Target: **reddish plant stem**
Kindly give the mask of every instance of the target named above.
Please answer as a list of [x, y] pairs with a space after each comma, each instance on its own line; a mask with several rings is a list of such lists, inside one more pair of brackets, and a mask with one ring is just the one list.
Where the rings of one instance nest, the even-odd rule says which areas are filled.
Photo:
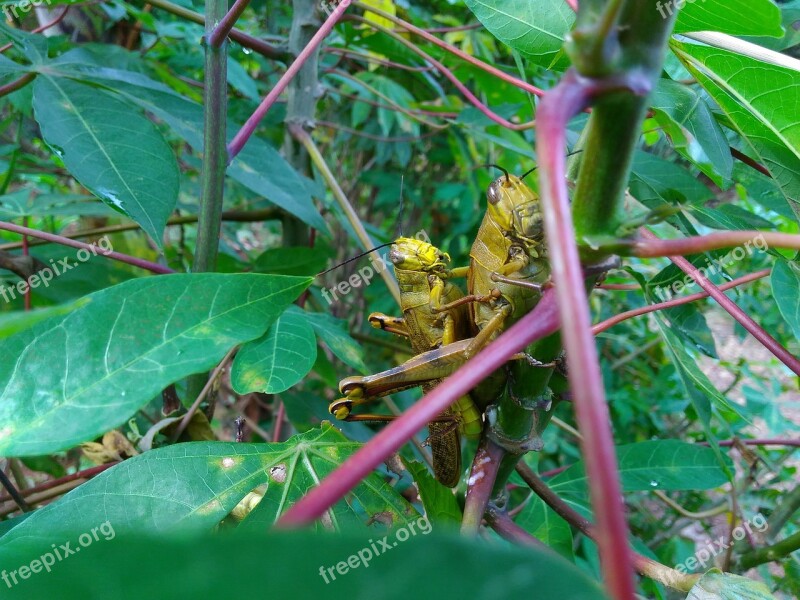
[[275, 417], [275, 423], [274, 421], [273, 431], [271, 439], [275, 442], [279, 442], [281, 441], [280, 437], [282, 432], [282, 426], [285, 419], [285, 406], [282, 400], [278, 399], [278, 405]]
[[545, 94], [538, 108], [537, 154], [539, 158], [540, 187], [547, 244], [562, 323], [562, 336], [569, 371], [581, 376], [570, 378], [577, 423], [582, 434], [581, 447], [590, 484], [592, 505], [597, 516], [598, 546], [605, 579], [612, 598], [634, 598], [634, 588], [630, 549], [627, 542], [628, 533], [613, 437], [596, 347], [591, 328], [591, 318], [575, 234], [565, 177], [566, 127], [570, 118], [587, 107], [591, 94], [603, 92], [570, 71], [554, 89]]
[[[728, 313], [793, 372], [800, 376], [800, 361], [770, 335], [736, 304], [686, 259], [681, 256], [675, 255], [669, 257], [672, 262], [688, 275], [703, 289]], [[663, 242], [647, 230], [643, 230], [642, 235], [647, 239], [656, 242]], [[786, 236], [796, 238], [800, 241], [800, 236]], [[719, 234], [712, 234], [706, 237], [719, 236]], [[772, 234], [781, 236], [785, 234]]]
[[[684, 297], [650, 305], [643, 307], [626, 311], [593, 326], [592, 331], [594, 335], [598, 334], [609, 329], [613, 326], [628, 319], [645, 314], [681, 305], [705, 298], [710, 295], [706, 292], [698, 292]], [[719, 286], [720, 291], [724, 291], [755, 280], [768, 276], [772, 269], [765, 269], [736, 279]]]
[[286, 527], [306, 524], [318, 518], [385, 460], [394, 453], [428, 423], [507, 361], [512, 356], [533, 342], [554, 333], [558, 327], [555, 294], [548, 289], [534, 310], [529, 313], [456, 371], [368, 442], [285, 513], [278, 522], [279, 526]]
[[[85, 249], [91, 251], [95, 246], [54, 234], [44, 232], [12, 224], [4, 221], [0, 221], [0, 230], [10, 231], [22, 235], [27, 235], [63, 245], [79, 249]], [[167, 274], [176, 272], [165, 266], [155, 263], [117, 252], [112, 251], [107, 253], [98, 251], [97, 255], [118, 261], [159, 274]]]
[[535, 121], [521, 124], [515, 124], [505, 119], [491, 110], [479, 99], [444, 65], [418, 47], [395, 32], [373, 22], [357, 16], [350, 16], [349, 19], [367, 25], [388, 35], [423, 58], [431, 64], [454, 85], [469, 102], [488, 118], [494, 122], [512, 130], [526, 130], [535, 127]]
[[391, 67], [414, 72], [429, 72], [434, 70], [433, 67], [425, 66], [413, 66], [395, 62], [375, 57], [358, 52], [335, 47], [328, 47], [323, 51], [330, 53], [337, 54], [346, 57], [355, 57], [365, 62], [378, 64], [384, 66]]
[[[728, 440], [718, 441], [717, 445], [724, 447], [730, 447], [739, 442], [749, 446], [775, 446], [796, 447], [800, 448], [800, 439], [740, 439], [736, 440]], [[699, 442], [698, 445], [709, 446], [709, 442]]]
[[260, 122], [278, 98], [308, 59], [312, 56], [316, 49], [329, 34], [335, 25], [341, 18], [350, 4], [351, 0], [341, 0], [306, 46], [295, 59], [284, 74], [228, 145], [229, 161], [237, 156], [253, 133]]
[[354, 0], [353, 5], [362, 9], [378, 15], [421, 37], [427, 41], [451, 53], [474, 66], [491, 74], [497, 78], [535, 95], [539, 96], [543, 95], [544, 91], [496, 68], [487, 64], [430, 34], [426, 31], [391, 14], [358, 1]]
[[0, 87], [0, 97], [3, 97], [12, 93], [20, 89], [29, 83], [36, 77], [36, 73], [32, 72], [24, 74], [19, 78], [11, 82]]
[[565, 0], [565, 1], [570, 7], [573, 11], [577, 12], [578, 10], [578, 0]]
[[[119, 463], [114, 462], [93, 467], [56, 479], [51, 480], [25, 490], [21, 492], [23, 496], [29, 496], [61, 485], [79, 479], [88, 479]], [[0, 496], [0, 503], [4, 503], [12, 499], [9, 495]]]
[[[32, 290], [30, 287], [30, 278], [26, 278], [26, 282], [28, 286], [24, 295], [24, 310], [27, 311], [31, 310], [32, 304]], [[29, 250], [28, 237], [27, 235], [22, 235], [22, 252], [23, 256], [30, 256]], [[27, 228], [29, 221], [27, 216], [23, 218], [23, 226]]]
[[[55, 18], [51, 21], [33, 29], [30, 33], [39, 33], [57, 25], [63, 20], [70, 8], [70, 6], [65, 6], [62, 12]], [[9, 43], [0, 47], [0, 54], [6, 51], [12, 47], [14, 43]]]
[[731, 155], [738, 160], [754, 169], [771, 178], [772, 176], [768, 169], [763, 165], [759, 163], [737, 149], [735, 148], [731, 148]]
[[477, 534], [491, 497], [492, 492], [502, 460], [505, 455], [504, 449], [500, 447], [484, 436], [476, 452], [468, 480], [461, 530], [462, 534], [473, 535]]
[[0, 469], [0, 484], [7, 490], [8, 495], [22, 512], [26, 513], [32, 510], [23, 497], [2, 469]]
[[235, 0], [234, 4], [216, 26], [208, 39], [208, 44], [213, 47], [218, 48], [222, 45], [237, 21], [249, 4], [250, 0]]
[[752, 242], [756, 239], [760, 239], [769, 247], [777, 247], [800, 250], [800, 235], [757, 231], [732, 231], [718, 232], [700, 236], [695, 236], [677, 239], [663, 240], [651, 235], [643, 235], [647, 239], [634, 241], [630, 247], [632, 255], [642, 258], [667, 257], [678, 255], [696, 254], [735, 246], [756, 247]]
[[486, 514], [487, 523], [504, 539], [516, 544], [538, 548], [544, 550], [551, 551], [551, 549], [514, 522], [510, 515], [506, 512], [489, 509]]

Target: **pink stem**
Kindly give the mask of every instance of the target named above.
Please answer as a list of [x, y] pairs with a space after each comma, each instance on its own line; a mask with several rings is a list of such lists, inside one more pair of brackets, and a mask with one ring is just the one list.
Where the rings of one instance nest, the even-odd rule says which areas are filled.
[[490, 500], [499, 469], [506, 451], [484, 436], [478, 448], [473, 461], [468, 481], [461, 530], [461, 534], [477, 535], [483, 518]]
[[[89, 244], [57, 235], [44, 232], [29, 228], [16, 225], [2, 221], [0, 221], [0, 230], [4, 230], [45, 240], [78, 249], [97, 250], [97, 247]], [[123, 262], [155, 273], [164, 274], [175, 273], [172, 269], [162, 265], [113, 251], [111, 252], [98, 252], [97, 255]]]
[[634, 256], [646, 258], [694, 254], [736, 246], [752, 247], [761, 249], [755, 243], [756, 239], [762, 241], [766, 247], [761, 250], [766, 250], [770, 247], [779, 247], [800, 250], [800, 235], [757, 231], [729, 231], [712, 233], [707, 235], [667, 240], [662, 240], [652, 235], [646, 236], [646, 241], [637, 241], [633, 243], [632, 252]]
[[548, 289], [534, 309], [450, 376], [398, 418], [381, 431], [286, 512], [277, 523], [282, 527], [303, 525], [317, 519], [378, 466], [410, 439], [430, 421], [501, 366], [512, 356], [533, 342], [554, 333], [558, 327], [555, 294]]
[[[62, 12], [56, 17], [51, 21], [31, 30], [31, 33], [39, 33], [54, 26], [58, 24], [63, 20], [70, 8], [70, 6], [65, 6]], [[0, 47], [0, 53], [2, 53], [9, 49], [13, 46], [12, 42]]]
[[219, 48], [225, 40], [239, 18], [249, 4], [250, 0], [235, 0], [234, 4], [216, 26], [209, 37], [208, 42], [209, 46]]
[[565, 175], [566, 127], [569, 119], [587, 107], [591, 90], [574, 73], [568, 72], [557, 87], [545, 94], [538, 108], [537, 155], [540, 161], [540, 186], [547, 243], [562, 323], [562, 335], [569, 371], [580, 376], [570, 378], [578, 426], [583, 436], [581, 443], [598, 529], [598, 545], [604, 574], [611, 597], [620, 598], [634, 598], [632, 556], [627, 540], [628, 533], [613, 437], [594, 338], [592, 334], [590, 313], [572, 219]]
[[[638, 316], [692, 302], [709, 296], [708, 292], [698, 292], [684, 297], [650, 305], [643, 307], [626, 311], [593, 326], [592, 330], [594, 335], [598, 334], [625, 320]], [[724, 291], [755, 280], [768, 276], [772, 270], [766, 269], [736, 279], [719, 286], [720, 291]]]
[[[729, 298], [715, 285], [687, 260], [681, 256], [668, 256], [673, 263], [686, 273], [722, 307], [727, 312], [793, 372], [800, 376], [800, 361], [762, 328], [734, 302]], [[642, 234], [646, 239], [661, 242], [656, 236], [647, 230], [643, 230]], [[800, 239], [800, 236], [787, 236], [792, 237]], [[735, 233], [748, 233], [746, 232], [731, 232]]]
[[229, 161], [237, 156], [253, 133], [260, 122], [284, 90], [321, 43], [329, 34], [335, 25], [339, 21], [350, 4], [352, 0], [341, 0], [306, 46], [300, 53], [284, 74], [228, 145]]

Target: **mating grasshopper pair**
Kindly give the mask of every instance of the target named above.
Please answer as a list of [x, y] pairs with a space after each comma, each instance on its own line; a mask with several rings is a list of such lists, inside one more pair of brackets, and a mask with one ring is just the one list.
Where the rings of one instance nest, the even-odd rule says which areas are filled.
[[[450, 374], [535, 306], [550, 275], [549, 265], [545, 255], [543, 224], [538, 197], [521, 179], [504, 171], [504, 175], [492, 182], [487, 191], [488, 207], [471, 251], [469, 267], [448, 270], [449, 256], [431, 245], [414, 239], [400, 238], [392, 246], [390, 254], [400, 286], [403, 318], [395, 318], [380, 314], [371, 314], [369, 320], [375, 326], [408, 338], [417, 356], [395, 368], [365, 377], [350, 377], [340, 381], [340, 392], [346, 396], [331, 403], [328, 410], [338, 418], [350, 420], [388, 420], [392, 418], [350, 414], [353, 408], [394, 392], [420, 385], [426, 391]], [[461, 456], [459, 432], [469, 436], [478, 435], [482, 428], [481, 413], [502, 394], [505, 386], [514, 384], [501, 369], [429, 425], [435, 477], [444, 485], [455, 487], [461, 476]], [[464, 295], [449, 279], [467, 277], [468, 294]], [[537, 367], [552, 367], [554, 363], [542, 364], [525, 355], [516, 356]]]

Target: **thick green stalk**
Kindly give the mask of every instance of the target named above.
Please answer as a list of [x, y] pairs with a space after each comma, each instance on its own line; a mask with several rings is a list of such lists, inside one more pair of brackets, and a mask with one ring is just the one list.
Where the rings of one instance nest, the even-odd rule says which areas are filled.
[[[193, 268], [194, 272], [215, 271], [219, 240], [224, 191], [224, 181], [228, 158], [226, 146], [227, 86], [227, 42], [223, 41], [219, 46], [205, 45], [204, 126], [204, 145], [201, 178], [201, 201], [195, 254]], [[208, 39], [221, 19], [226, 15], [228, 8], [228, 0], [207, 0], [205, 7], [205, 39]]]

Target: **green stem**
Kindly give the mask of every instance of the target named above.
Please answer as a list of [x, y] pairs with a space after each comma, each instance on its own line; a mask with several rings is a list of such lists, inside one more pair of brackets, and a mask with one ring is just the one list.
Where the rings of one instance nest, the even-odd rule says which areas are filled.
[[[204, 146], [201, 179], [201, 199], [196, 248], [193, 267], [193, 272], [206, 272], [215, 270], [218, 250], [224, 191], [224, 181], [228, 158], [226, 147], [227, 87], [227, 45], [223, 43], [218, 46], [205, 45], [204, 126]], [[228, 8], [227, 0], [206, 0], [206, 9], [205, 35], [208, 40], [221, 19], [226, 15]]]
[[779, 560], [800, 549], [800, 530], [792, 535], [778, 542], [773, 545], [749, 552], [740, 556], [737, 562], [738, 566], [743, 570], [749, 569], [768, 562]]

